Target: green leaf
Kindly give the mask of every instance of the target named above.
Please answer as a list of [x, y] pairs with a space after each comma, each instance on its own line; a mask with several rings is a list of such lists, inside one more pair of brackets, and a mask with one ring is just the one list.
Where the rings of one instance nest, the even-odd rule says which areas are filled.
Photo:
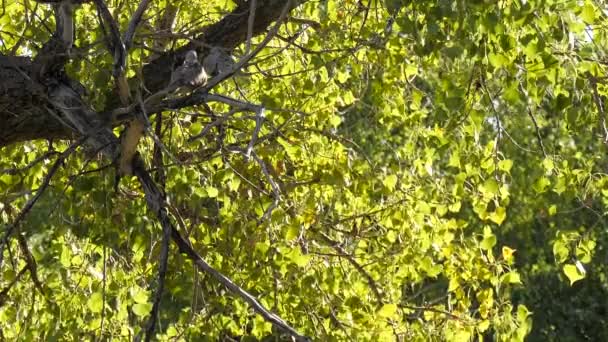
[[586, 23], [590, 24], [594, 22], [596, 17], [596, 10], [593, 5], [587, 3], [582, 7], [581, 17]]
[[389, 190], [392, 191], [395, 189], [397, 182], [398, 179], [396, 175], [392, 174], [387, 176], [386, 176], [383, 181], [384, 186]]
[[545, 158], [542, 163], [546, 172], [552, 172], [555, 167], [554, 161], [548, 158]]
[[480, 188], [480, 191], [487, 197], [492, 197], [498, 194], [499, 192], [499, 186], [497, 182], [492, 178], [486, 180]]
[[390, 318], [396, 315], [398, 307], [396, 304], [385, 304], [378, 310], [377, 315], [382, 318]]
[[102, 311], [104, 303], [103, 302], [103, 297], [101, 292], [94, 292], [89, 298], [87, 302], [87, 307], [94, 313], [98, 313]]
[[330, 115], [330, 125], [333, 127], [337, 127], [341, 124], [342, 120], [340, 116], [336, 115], [332, 115], [331, 117]]
[[511, 172], [510, 171], [513, 165], [513, 161], [509, 159], [503, 159], [505, 160], [500, 160], [498, 163], [498, 168], [503, 171], [507, 172]]
[[484, 236], [480, 246], [481, 246], [482, 249], [486, 250], [490, 250], [495, 246], [497, 241], [496, 237], [492, 232], [492, 231], [489, 227], [485, 227], [487, 228], [484, 228]]
[[563, 240], [559, 239], [554, 242], [553, 247], [553, 253], [555, 257], [557, 262], [560, 263], [564, 262], [568, 257], [569, 255], [569, 250], [567, 244]]
[[540, 177], [533, 185], [534, 192], [541, 193], [545, 192], [550, 185], [550, 181], [545, 177]]
[[132, 306], [132, 312], [139, 317], [144, 317], [149, 315], [152, 308], [152, 304], [150, 303], [137, 303]]
[[490, 213], [488, 216], [489, 219], [499, 225], [501, 225], [504, 221], [506, 217], [506, 209], [503, 207], [497, 207], [494, 212]]
[[216, 188], [212, 186], [209, 186], [206, 188], [207, 196], [211, 198], [216, 198], [219, 194], [219, 190]]
[[575, 282], [579, 280], [584, 279], [585, 275], [580, 272], [576, 265], [572, 264], [567, 264], [562, 267], [564, 273], [567, 277], [569, 280], [571, 285], [575, 283]]
[[522, 284], [521, 279], [519, 273], [515, 271], [511, 271], [503, 276], [504, 281], [510, 284]]
[[551, 205], [549, 208], [548, 212], [550, 216], [554, 216], [557, 212], [557, 206], [555, 205]]
[[133, 301], [137, 303], [147, 303], [149, 298], [149, 292], [140, 288], [134, 288], [129, 292], [131, 292]]
[[311, 259], [309, 255], [306, 255], [301, 253], [299, 248], [293, 248], [286, 255], [289, 259], [290, 260], [299, 267], [305, 267]]

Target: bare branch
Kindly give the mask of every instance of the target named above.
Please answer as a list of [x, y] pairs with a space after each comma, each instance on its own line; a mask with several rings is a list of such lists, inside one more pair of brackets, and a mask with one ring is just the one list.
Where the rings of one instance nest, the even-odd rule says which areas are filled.
[[250, 11], [248, 21], [248, 28], [246, 42], [245, 54], [249, 54], [251, 47], [251, 43], [253, 32], [253, 28], [255, 20], [255, 14], [257, 5], [257, 1], [255, 0], [250, 0]]
[[256, 112], [256, 125], [252, 134], [252, 137], [249, 144], [248, 145], [245, 155], [246, 159], [249, 160], [254, 146], [257, 141], [258, 135], [265, 117], [265, 109], [264, 107], [260, 107]]
[[130, 21], [126, 33], [125, 31], [124, 40], [125, 50], [127, 51], [130, 49], [137, 27], [141, 21], [143, 15], [147, 8], [149, 4], [149, 0], [142, 0], [139, 4], [133, 16]]
[[254, 159], [259, 165], [264, 175], [272, 187], [274, 200], [272, 204], [269, 206], [260, 220], [261, 221], [265, 221], [263, 220], [269, 219], [272, 212], [278, 205], [281, 198], [280, 193], [280, 189], [270, 174], [267, 167], [265, 163], [262, 159], [258, 157], [255, 151], [252, 155]]

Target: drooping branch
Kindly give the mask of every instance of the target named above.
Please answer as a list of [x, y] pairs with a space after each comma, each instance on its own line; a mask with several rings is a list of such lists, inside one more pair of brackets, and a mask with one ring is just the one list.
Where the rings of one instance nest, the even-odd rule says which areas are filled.
[[215, 269], [210, 265], [194, 250], [190, 244], [177, 230], [173, 225], [168, 216], [167, 210], [163, 198], [163, 194], [153, 181], [149, 173], [144, 168], [140, 162], [135, 164], [134, 173], [138, 178], [141, 185], [145, 193], [148, 209], [156, 215], [164, 230], [166, 229], [170, 230], [172, 239], [175, 243], [181, 253], [187, 255], [190, 260], [202, 271], [210, 275], [223, 285], [227, 289], [245, 301], [253, 308], [255, 312], [261, 315], [264, 319], [272, 324], [277, 328], [293, 337], [299, 342], [307, 342], [311, 340], [307, 337], [302, 335], [289, 325], [285, 321], [262, 305], [258, 299], [237, 285], [230, 279]]

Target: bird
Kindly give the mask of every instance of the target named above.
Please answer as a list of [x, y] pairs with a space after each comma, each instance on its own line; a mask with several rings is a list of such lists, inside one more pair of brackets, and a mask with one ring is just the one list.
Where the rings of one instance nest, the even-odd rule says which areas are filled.
[[167, 95], [176, 91], [181, 92], [188, 92], [206, 84], [208, 79], [207, 73], [198, 60], [197, 53], [193, 50], [189, 50], [185, 55], [184, 63], [172, 72], [169, 83], [165, 88], [150, 96], [143, 102], [147, 105], [155, 104], [159, 102]]
[[205, 72], [209, 75], [213, 76], [230, 70], [235, 63], [231, 55], [224, 50], [218, 47], [213, 47], [207, 56], [203, 61], [203, 65]]
[[193, 50], [189, 50], [185, 55], [185, 58], [183, 64], [172, 72], [168, 88], [168, 92], [184, 87], [189, 88], [190, 91], [195, 88], [206, 84], [208, 77], [203, 67], [198, 60], [197, 52]]
[[[207, 83], [207, 75], [203, 67], [198, 60], [197, 53], [193, 50], [189, 50], [185, 55], [184, 63], [172, 72], [169, 84], [166, 88], [145, 99], [145, 105], [151, 105], [157, 103], [165, 96], [177, 90], [178, 92], [182, 90], [190, 91]], [[128, 124], [121, 137], [121, 151], [118, 166], [119, 171], [118, 176], [133, 174], [133, 159], [137, 152], [137, 147], [141, 138], [145, 132], [149, 130], [147, 118], [141, 118], [137, 117]]]

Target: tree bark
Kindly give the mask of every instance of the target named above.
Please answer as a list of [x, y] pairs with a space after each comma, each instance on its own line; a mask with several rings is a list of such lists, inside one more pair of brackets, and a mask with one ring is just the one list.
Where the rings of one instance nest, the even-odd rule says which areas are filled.
[[37, 81], [36, 73], [38, 69], [30, 58], [24, 57], [0, 56], [0, 147], [18, 142], [37, 139], [68, 138], [71, 134], [69, 129], [52, 115], [52, 110], [49, 102], [47, 89]]

